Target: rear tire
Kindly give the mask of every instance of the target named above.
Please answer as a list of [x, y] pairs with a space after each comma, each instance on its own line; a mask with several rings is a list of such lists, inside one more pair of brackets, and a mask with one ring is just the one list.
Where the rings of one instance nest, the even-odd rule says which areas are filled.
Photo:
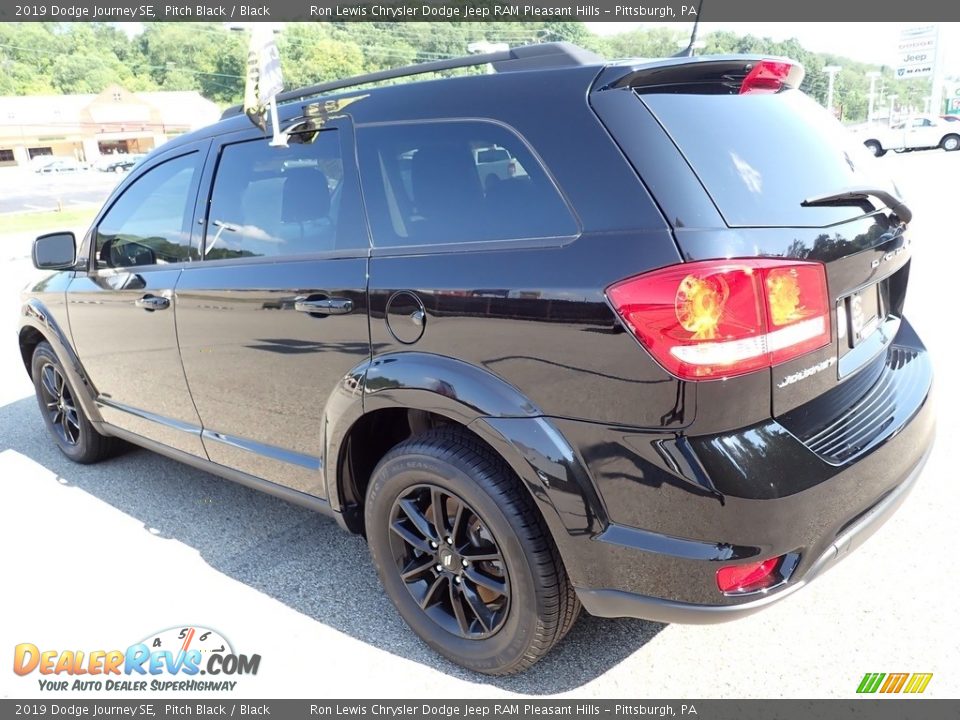
[[373, 560], [384, 588], [405, 621], [430, 647], [459, 665], [489, 675], [505, 675], [525, 670], [550, 651], [573, 625], [581, 607], [549, 534], [523, 487], [504, 460], [466, 431], [440, 428], [414, 437], [393, 448], [375, 468], [367, 493], [365, 515], [367, 536]]
[[882, 147], [878, 141], [874, 140], [868, 140], [863, 143], [869, 151], [875, 156], [878, 157], [883, 156], [886, 152]]
[[52, 347], [46, 342], [40, 342], [34, 350], [31, 367], [38, 404], [49, 434], [61, 452], [72, 461], [83, 464], [95, 463], [110, 456], [116, 447], [114, 439], [98, 433], [89, 421], [80, 405], [76, 400], [77, 395]]
[[951, 134], [946, 136], [941, 140], [940, 147], [946, 151], [957, 151], [960, 147], [960, 135]]

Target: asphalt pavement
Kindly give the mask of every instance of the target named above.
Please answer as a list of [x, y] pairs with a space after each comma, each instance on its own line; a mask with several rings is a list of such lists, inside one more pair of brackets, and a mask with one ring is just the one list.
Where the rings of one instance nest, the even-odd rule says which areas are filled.
[[82, 171], [58, 173], [39, 173], [23, 168], [1, 168], [0, 173], [0, 214], [18, 212], [37, 212], [53, 210], [65, 210], [79, 207], [102, 204], [110, 192], [125, 175], [121, 173], [103, 172], [94, 169]]
[[[11, 653], [16, 643], [30, 642], [43, 649], [119, 650], [165, 628], [196, 625], [217, 629], [241, 653], [262, 655], [258, 675], [241, 677], [231, 697], [375, 698], [543, 696], [562, 695], [578, 698], [851, 697], [866, 672], [933, 672], [926, 696], [960, 696], [959, 596], [953, 517], [960, 504], [960, 488], [950, 460], [959, 422], [951, 403], [957, 397], [957, 231], [951, 215], [957, 204], [960, 153], [933, 151], [878, 159], [895, 174], [913, 212], [914, 257], [907, 313], [932, 351], [937, 371], [938, 442], [916, 489], [901, 510], [864, 546], [801, 591], [750, 618], [715, 626], [664, 625], [637, 620], [600, 620], [584, 616], [563, 643], [543, 661], [523, 675], [495, 680], [467, 672], [438, 657], [406, 628], [379, 587], [363, 541], [340, 530], [333, 521], [139, 449], [96, 466], [77, 466], [65, 460], [48, 440], [15, 341], [17, 290], [29, 277], [29, 237], [0, 237], [0, 434], [0, 576], [5, 589], [0, 626], [0, 652]], [[37, 674], [18, 677], [7, 669], [0, 671], [0, 697], [56, 697], [39, 689]]]

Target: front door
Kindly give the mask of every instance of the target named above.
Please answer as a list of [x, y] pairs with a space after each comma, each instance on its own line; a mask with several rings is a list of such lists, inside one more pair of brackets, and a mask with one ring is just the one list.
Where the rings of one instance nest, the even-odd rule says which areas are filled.
[[181, 270], [199, 259], [199, 249], [192, 239], [194, 209], [208, 142], [201, 142], [158, 157], [138, 173], [95, 223], [89, 271], [72, 281], [68, 294], [68, 309], [73, 339], [78, 355], [95, 390], [102, 418], [110, 424], [201, 457], [206, 457], [200, 438], [200, 421], [189, 394], [179, 356], [176, 338], [174, 289]]
[[259, 131], [244, 132], [229, 136], [211, 150], [211, 163], [216, 162], [208, 197], [197, 223], [205, 228], [202, 261], [184, 271], [176, 287], [177, 327], [184, 369], [204, 428], [202, 440], [211, 460], [261, 478], [325, 498], [322, 468], [324, 406], [335, 392], [349, 392], [348, 372], [370, 356], [366, 288], [369, 241], [362, 217], [355, 166], [342, 158], [354, 158], [350, 129], [335, 124], [322, 131], [292, 138], [287, 148], [272, 147]]

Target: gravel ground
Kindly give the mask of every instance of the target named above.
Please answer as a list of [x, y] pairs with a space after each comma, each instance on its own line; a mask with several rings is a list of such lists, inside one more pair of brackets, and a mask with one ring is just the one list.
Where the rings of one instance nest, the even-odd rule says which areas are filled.
[[[636, 620], [601, 620], [585, 617], [549, 657], [522, 676], [494, 680], [461, 670], [436, 656], [405, 627], [380, 589], [362, 540], [342, 532], [333, 521], [138, 449], [96, 466], [75, 466], [64, 460], [47, 439], [13, 339], [17, 308], [16, 293], [29, 276], [29, 238], [0, 237], [0, 331], [6, 339], [0, 346], [0, 577], [6, 589], [0, 625], [0, 650], [9, 654], [16, 643], [30, 642], [44, 649], [121, 649], [161, 629], [188, 624], [217, 628], [241, 653], [262, 655], [259, 674], [240, 678], [232, 697], [498, 697], [510, 695], [590, 697], [851, 697], [865, 672], [933, 672], [926, 696], [960, 696], [957, 603], [960, 582], [952, 554], [954, 509], [960, 505], [960, 487], [949, 467], [950, 446], [959, 426], [949, 400], [959, 397], [954, 363], [957, 356], [952, 307], [957, 279], [951, 275], [957, 230], [948, 217], [957, 200], [960, 153], [934, 152], [885, 157], [915, 211], [915, 256], [907, 312], [933, 352], [938, 372], [939, 441], [914, 494], [895, 517], [859, 550], [802, 591], [763, 612], [738, 622], [715, 626], [668, 626]], [[36, 674], [21, 678], [6, 670], [0, 673], [0, 697], [41, 697]]]

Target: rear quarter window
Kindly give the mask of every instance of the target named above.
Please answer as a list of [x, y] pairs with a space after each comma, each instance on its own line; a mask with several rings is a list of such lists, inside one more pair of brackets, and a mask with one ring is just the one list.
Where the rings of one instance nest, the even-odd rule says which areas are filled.
[[493, 241], [576, 236], [579, 227], [564, 199], [542, 165], [520, 138], [499, 124], [477, 121], [441, 121], [433, 122], [386, 124], [357, 128], [361, 175], [375, 247], [460, 244]]

